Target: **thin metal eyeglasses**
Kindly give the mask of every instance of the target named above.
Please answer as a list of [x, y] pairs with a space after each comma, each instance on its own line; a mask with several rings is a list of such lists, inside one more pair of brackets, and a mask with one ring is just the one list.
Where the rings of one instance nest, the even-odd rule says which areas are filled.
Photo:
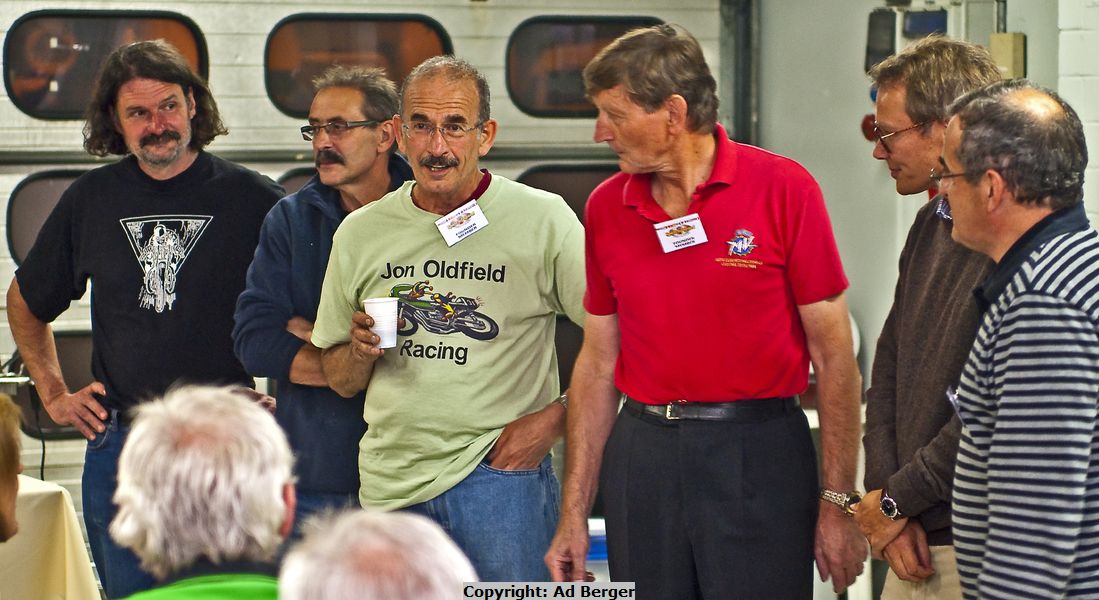
[[933, 167], [930, 171], [929, 178], [935, 187], [941, 189], [944, 180], [948, 180], [953, 178], [972, 175], [981, 173], [981, 171], [967, 171], [956, 173], [942, 172], [938, 172]]
[[892, 132], [884, 133], [875, 120], [873, 127], [873, 134], [876, 138], [876, 142], [881, 143], [882, 147], [888, 152], [893, 152], [887, 143], [886, 139], [911, 130], [921, 127], [926, 123], [923, 122], [917, 123], [911, 126]]
[[322, 129], [331, 137], [336, 138], [340, 137], [350, 129], [358, 127], [372, 127], [377, 125], [381, 122], [376, 120], [348, 121], [337, 120], [323, 124], [302, 126], [300, 129], [302, 136], [305, 141], [312, 141], [318, 132]]
[[422, 141], [426, 141], [433, 137], [434, 133], [438, 131], [442, 134], [445, 139], [454, 140], [459, 140], [463, 138], [470, 132], [481, 129], [484, 123], [480, 121], [469, 127], [465, 127], [458, 123], [444, 123], [437, 126], [425, 121], [411, 121], [410, 123], [402, 124], [402, 128], [409, 137]]

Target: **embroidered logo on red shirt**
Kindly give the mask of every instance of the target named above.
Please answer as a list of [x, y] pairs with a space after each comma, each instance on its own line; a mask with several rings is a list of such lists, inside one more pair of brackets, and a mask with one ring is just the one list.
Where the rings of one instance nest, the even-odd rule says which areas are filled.
[[737, 229], [731, 239], [726, 242], [728, 249], [727, 256], [715, 257], [715, 262], [724, 267], [733, 267], [747, 269], [757, 269], [763, 265], [763, 261], [745, 257], [760, 245], [755, 243], [755, 235], [747, 229]]
[[746, 256], [752, 252], [758, 245], [754, 243], [754, 235], [751, 231], [744, 229], [737, 229], [732, 239], [726, 242], [729, 247], [728, 256]]

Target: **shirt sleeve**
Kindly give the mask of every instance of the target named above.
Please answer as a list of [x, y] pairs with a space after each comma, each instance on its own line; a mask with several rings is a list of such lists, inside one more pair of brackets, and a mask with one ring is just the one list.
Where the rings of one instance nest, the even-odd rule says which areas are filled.
[[292, 290], [293, 265], [288, 217], [281, 204], [275, 206], [268, 214], [261, 229], [254, 259], [248, 269], [245, 289], [238, 300], [234, 317], [235, 323], [233, 334], [235, 352], [249, 374], [254, 376], [287, 379], [293, 358], [305, 343], [287, 330], [287, 323], [293, 317]]
[[319, 348], [325, 349], [349, 342], [352, 314], [359, 309], [358, 298], [354, 288], [349, 286], [349, 282], [354, 278], [354, 274], [347, 271], [355, 264], [353, 257], [349, 255], [350, 248], [356, 245], [357, 241], [353, 235], [348, 234], [348, 227], [355, 221], [354, 214], [345, 219], [335, 234], [323, 284], [317, 318], [313, 329], [312, 343]]
[[786, 244], [787, 248], [787, 267], [795, 301], [799, 305], [806, 305], [832, 297], [844, 291], [848, 285], [834, 237], [831, 223], [819, 185], [806, 170], [798, 165], [787, 183], [785, 200], [792, 209], [787, 216]]
[[599, 229], [599, 219], [594, 208], [598, 203], [596, 199], [597, 195], [605, 192], [603, 188], [607, 185], [605, 181], [594, 191], [585, 208], [584, 252], [586, 288], [584, 294], [584, 308], [592, 315], [609, 315], [617, 313], [617, 300], [611, 282], [602, 269], [600, 265], [597, 240]]
[[994, 350], [993, 378], [999, 383], [999, 400], [992, 429], [979, 435], [988, 435], [988, 523], [987, 542], [977, 583], [977, 595], [982, 598], [1063, 597], [1075, 566], [1090, 559], [1092, 544], [1084, 539], [1097, 518], [1089, 476], [1099, 409], [1099, 336], [1087, 314], [1057, 298], [1027, 293], [1016, 298], [1004, 314]]
[[586, 314], [583, 303], [585, 284], [584, 229], [572, 211], [562, 200], [561, 204], [565, 214], [559, 218], [562, 231], [553, 255], [554, 293], [558, 312], [564, 312], [576, 325], [583, 326]]
[[[867, 490], [882, 489], [890, 476], [898, 470], [899, 460], [897, 455], [896, 412], [896, 320], [897, 302], [891, 308], [878, 339], [872, 370], [872, 383], [867, 392], [865, 433], [863, 440], [865, 455], [865, 469], [864, 484]], [[897, 295], [901, 294], [899, 281]]]
[[71, 187], [63, 193], [57, 205], [47, 218], [26, 258], [15, 274], [22, 295], [32, 313], [40, 320], [46, 323], [52, 322], [69, 307], [72, 301], [81, 298], [87, 290], [88, 274], [79, 268], [76, 254], [78, 230], [75, 224], [76, 200], [77, 193]]

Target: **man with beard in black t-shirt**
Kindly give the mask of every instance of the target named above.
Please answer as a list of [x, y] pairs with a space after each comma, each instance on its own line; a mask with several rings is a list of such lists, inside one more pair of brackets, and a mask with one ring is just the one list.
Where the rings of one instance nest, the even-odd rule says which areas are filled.
[[[95, 156], [122, 155], [124, 159], [82, 175], [63, 195], [9, 288], [7, 311], [12, 334], [48, 413], [58, 423], [74, 425], [88, 440], [83, 477], [83, 510], [93, 556], [107, 595], [116, 599], [153, 586], [153, 579], [141, 570], [134, 554], [116, 545], [106, 531], [116, 511], [112, 498], [116, 485], [118, 456], [129, 429], [127, 409], [180, 383], [238, 384], [250, 386], [254, 384], [232, 352], [232, 314], [255, 248], [262, 220], [283, 190], [267, 178], [204, 152], [202, 148], [225, 130], [208, 87], [176, 49], [159, 39], [121, 47], [106, 59], [92, 93], [84, 133], [86, 150]], [[61, 372], [49, 324], [84, 294], [90, 281], [95, 291], [91, 306], [94, 381], [82, 390], [70, 391]]]

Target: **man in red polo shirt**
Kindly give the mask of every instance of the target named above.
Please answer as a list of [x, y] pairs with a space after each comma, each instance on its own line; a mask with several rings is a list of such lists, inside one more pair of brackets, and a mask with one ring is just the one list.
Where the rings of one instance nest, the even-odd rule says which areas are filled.
[[[817, 460], [808, 425], [795, 396], [806, 389], [810, 361], [815, 367], [819, 389], [824, 488], [844, 492], [854, 488], [859, 427], [860, 380], [853, 354], [844, 290], [847, 286], [819, 186], [798, 163], [759, 149], [731, 142], [716, 120], [716, 87], [696, 40], [680, 28], [662, 25], [630, 32], [609, 45], [583, 71], [587, 93], [599, 110], [594, 140], [607, 143], [618, 155], [621, 172], [593, 191], [586, 211], [587, 276], [585, 340], [574, 371], [568, 420], [568, 459], [560, 526], [545, 560], [556, 580], [582, 580], [588, 540], [586, 524], [598, 478], [605, 508], [611, 579], [636, 582], [639, 597], [684, 600], [696, 598], [811, 598], [814, 555], [823, 580], [830, 576], [838, 593], [861, 572], [867, 546], [842, 508], [818, 501]], [[619, 389], [626, 399], [619, 415]]]

